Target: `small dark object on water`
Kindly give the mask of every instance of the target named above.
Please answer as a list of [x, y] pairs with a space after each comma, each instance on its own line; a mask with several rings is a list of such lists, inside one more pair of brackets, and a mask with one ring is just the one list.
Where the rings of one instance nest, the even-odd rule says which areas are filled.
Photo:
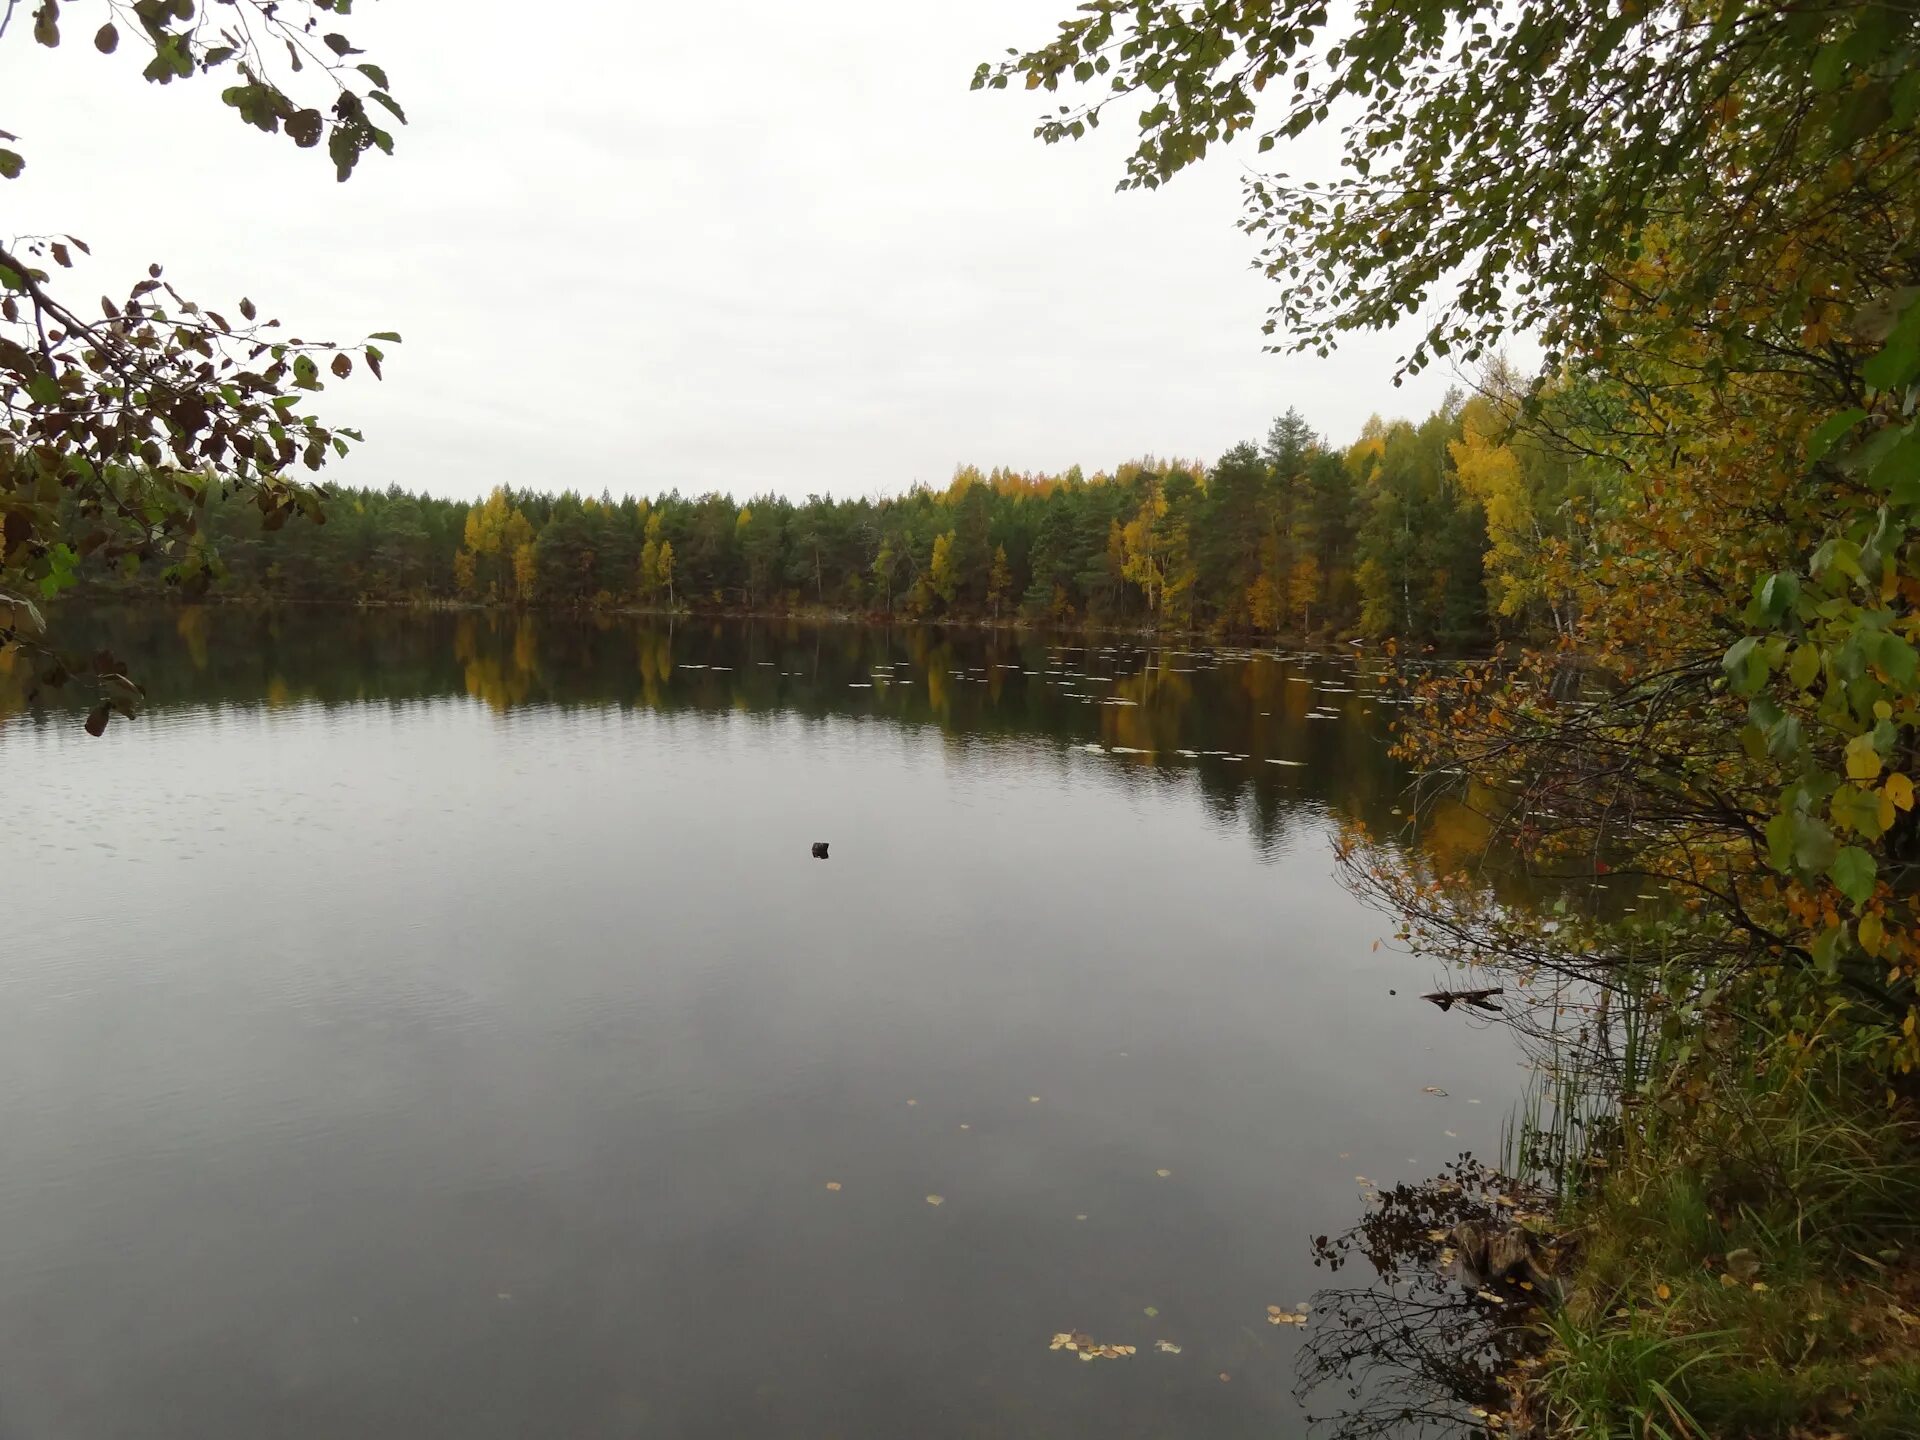
[[813, 858], [823, 860], [828, 859], [828, 842], [812, 842], [811, 853]]
[[1490, 1002], [1490, 998], [1504, 993], [1500, 987], [1472, 990], [1450, 991], [1438, 991], [1426, 994], [1420, 997], [1434, 1004], [1443, 1011], [1449, 1010], [1457, 1003], [1493, 1013], [1501, 1013], [1501, 1007]]
[[1390, 988], [1389, 993], [1390, 996], [1397, 996], [1397, 989]]

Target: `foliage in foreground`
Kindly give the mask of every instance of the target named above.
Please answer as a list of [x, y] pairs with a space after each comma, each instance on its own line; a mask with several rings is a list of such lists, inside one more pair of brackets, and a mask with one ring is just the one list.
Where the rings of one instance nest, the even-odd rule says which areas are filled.
[[1131, 95], [1147, 99], [1125, 184], [1156, 186], [1237, 133], [1262, 131], [1261, 148], [1340, 122], [1344, 165], [1336, 180], [1263, 175], [1249, 183], [1247, 221], [1285, 293], [1273, 319], [1296, 346], [1321, 350], [1342, 332], [1422, 312], [1433, 318], [1405, 364], [1485, 352], [1516, 324], [1546, 337], [1546, 364], [1508, 423], [1582, 461], [1592, 481], [1585, 564], [1543, 547], [1536, 573], [1576, 597], [1560, 649], [1500, 662], [1434, 690], [1404, 743], [1429, 774], [1426, 794], [1462, 793], [1486, 815], [1500, 850], [1573, 888], [1563, 914], [1522, 914], [1491, 902], [1481, 874], [1411, 869], [1356, 844], [1352, 873], [1404, 916], [1408, 940], [1453, 959], [1556, 982], [1538, 1031], [1556, 1041], [1563, 1010], [1586, 1004], [1588, 1044], [1622, 1028], [1622, 1005], [1655, 993], [1678, 1032], [1645, 1074], [1602, 1063], [1568, 1083], [1610, 1090], [1625, 1110], [1571, 1206], [1590, 1243], [1533, 1390], [1548, 1426], [1581, 1435], [1912, 1433], [1914, 1124], [1920, 1053], [1920, 809], [1920, 540], [1920, 11], [1878, 4], [1487, 5], [1468, 0], [1362, 5], [1336, 23], [1315, 0], [1217, 7], [1093, 0], [1042, 47], [980, 71], [979, 85], [1091, 89], [1041, 120], [1043, 139], [1075, 138]]
[[[189, 591], [205, 587], [215, 567], [205, 529], [209, 505], [240, 499], [275, 528], [295, 513], [320, 520], [322, 492], [292, 477], [347, 453], [358, 432], [326, 424], [307, 409], [309, 397], [362, 364], [378, 378], [386, 334], [349, 347], [286, 336], [246, 297], [223, 313], [181, 295], [156, 263], [120, 298], [77, 299], [67, 281], [88, 247], [70, 234], [0, 238], [0, 647], [32, 654], [47, 684], [65, 685], [71, 668], [50, 642], [37, 600], [69, 586], [83, 558], [133, 574], [155, 568]], [[141, 74], [161, 86], [217, 75], [231, 81], [219, 96], [244, 122], [305, 149], [324, 145], [339, 180], [347, 180], [365, 150], [392, 151], [392, 135], [375, 120], [383, 112], [403, 121], [383, 71], [333, 27], [352, 0], [158, 0], [40, 0], [31, 13], [31, 42], [50, 49], [62, 43], [64, 26], [83, 25], [102, 56], [127, 48], [150, 56]], [[133, 714], [140, 690], [109, 655], [85, 666], [99, 695], [87, 727], [99, 734], [112, 712]], [[0, 181], [17, 180], [29, 163], [17, 136], [0, 129]], [[0, 10], [0, 42], [27, 12], [11, 2]]]

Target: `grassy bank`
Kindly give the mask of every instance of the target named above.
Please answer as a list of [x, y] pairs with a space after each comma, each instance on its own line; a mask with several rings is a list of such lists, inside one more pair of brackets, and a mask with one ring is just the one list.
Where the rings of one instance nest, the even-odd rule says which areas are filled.
[[[1745, 1437], [1920, 1436], [1920, 1131], [1911, 1097], [1888, 1092], [1872, 1026], [1820, 988], [1787, 985], [1774, 978], [1704, 1005], [1653, 1005], [1627, 1055], [1612, 1119], [1533, 1132], [1535, 1146], [1571, 1158], [1558, 1222], [1570, 1245], [1565, 1303], [1542, 1318], [1547, 1343], [1517, 1377], [1515, 1429], [1548, 1436]], [[1562, 1074], [1562, 1086], [1612, 1085], [1607, 1077]]]

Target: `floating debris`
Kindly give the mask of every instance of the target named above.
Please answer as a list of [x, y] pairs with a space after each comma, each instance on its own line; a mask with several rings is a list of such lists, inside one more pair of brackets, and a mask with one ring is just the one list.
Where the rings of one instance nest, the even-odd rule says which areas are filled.
[[1162, 1353], [1173, 1354], [1182, 1354], [1182, 1347], [1170, 1341], [1163, 1339], [1155, 1340], [1155, 1348]]
[[1277, 1305], [1268, 1305], [1267, 1310], [1268, 1323], [1275, 1326], [1290, 1325], [1306, 1325], [1308, 1306], [1304, 1303], [1296, 1306], [1294, 1310], [1288, 1311]]
[[841, 1190], [842, 1186], [841, 1182], [835, 1181], [828, 1181], [825, 1185], [826, 1189], [831, 1192], [837, 1192]]
[[1162, 1168], [1155, 1171], [1157, 1177], [1164, 1178], [1169, 1178], [1173, 1172], [1170, 1169]]
[[1127, 1357], [1136, 1354], [1136, 1347], [1131, 1345], [1101, 1344], [1082, 1332], [1063, 1332], [1053, 1335], [1050, 1344], [1050, 1350], [1064, 1350], [1075, 1353], [1084, 1361]]
[[1491, 997], [1499, 996], [1504, 993], [1502, 988], [1493, 987], [1479, 989], [1430, 992], [1421, 997], [1444, 1011], [1449, 1011], [1456, 1003], [1491, 1013], [1501, 1013], [1501, 1007], [1491, 1003]]
[[1428, 1085], [1423, 1088], [1423, 1093], [1442, 1097], [1446, 1097], [1448, 1093], [1446, 1090], [1438, 1086]]
[[944, 1203], [944, 1196], [937, 1194], [930, 1194], [926, 1196], [926, 1203], [931, 1206], [938, 1207]]

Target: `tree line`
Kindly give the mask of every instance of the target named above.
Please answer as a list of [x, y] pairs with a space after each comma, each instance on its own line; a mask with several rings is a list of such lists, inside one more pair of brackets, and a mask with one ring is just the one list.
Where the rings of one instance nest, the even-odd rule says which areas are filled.
[[[1212, 464], [1144, 458], [1093, 474], [961, 468], [948, 485], [882, 499], [664, 494], [650, 500], [500, 487], [479, 503], [388, 489], [335, 490], [320, 506], [323, 523], [292, 522], [240, 492], [208, 491], [201, 537], [213, 594], [306, 601], [440, 601], [583, 610], [633, 608], [792, 614], [825, 611], [914, 620], [954, 619], [1302, 636], [1361, 632], [1457, 643], [1562, 624], [1553, 600], [1515, 581], [1516, 555], [1565, 527], [1567, 465], [1542, 448], [1508, 445], [1493, 405], [1455, 393], [1421, 422], [1371, 420], [1351, 446], [1334, 448], [1293, 408], [1274, 421], [1263, 443], [1239, 443]], [[170, 582], [166, 571], [83, 566], [81, 580], [91, 589], [157, 593]]]

